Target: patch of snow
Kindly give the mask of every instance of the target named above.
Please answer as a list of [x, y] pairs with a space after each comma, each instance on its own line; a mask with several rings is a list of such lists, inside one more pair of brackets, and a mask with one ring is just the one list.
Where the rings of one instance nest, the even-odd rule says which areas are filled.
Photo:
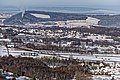
[[96, 18], [90, 17], [89, 16], [86, 20], [87, 23], [95, 24], [99, 24], [98, 23], [100, 20]]
[[7, 80], [11, 80], [15, 77], [10, 76], [7, 76], [6, 78]]
[[41, 14], [36, 14], [32, 13], [30, 14], [38, 18], [50, 18], [50, 16], [49, 15]]

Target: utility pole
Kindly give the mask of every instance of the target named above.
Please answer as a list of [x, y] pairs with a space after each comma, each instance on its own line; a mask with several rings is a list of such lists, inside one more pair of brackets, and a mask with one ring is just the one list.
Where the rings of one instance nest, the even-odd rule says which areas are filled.
[[6, 42], [5, 46], [7, 50], [8, 56], [11, 55], [9, 53], [9, 49], [7, 44]]

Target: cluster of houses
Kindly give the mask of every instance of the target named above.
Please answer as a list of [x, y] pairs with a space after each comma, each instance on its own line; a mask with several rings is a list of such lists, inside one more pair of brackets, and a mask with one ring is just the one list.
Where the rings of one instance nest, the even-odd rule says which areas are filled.
[[56, 30], [49, 29], [45, 29], [31, 28], [33, 29], [29, 28], [21, 28], [23, 29], [15, 28], [11, 28], [1, 27], [0, 30], [1, 28], [0, 37], [0, 43], [7, 42], [8, 42], [8, 46], [12, 47], [17, 46], [22, 46], [28, 43], [33, 43], [35, 45], [51, 45], [61, 47], [73, 47], [80, 48], [86, 50], [96, 50], [96, 52], [103, 53], [119, 53], [120, 51], [120, 46], [119, 41], [115, 41], [112, 36], [108, 36], [104, 34], [105, 35], [99, 34], [92, 34], [88, 32], [89, 33], [85, 32], [83, 33], [79, 31], [70, 30], [54, 29]]

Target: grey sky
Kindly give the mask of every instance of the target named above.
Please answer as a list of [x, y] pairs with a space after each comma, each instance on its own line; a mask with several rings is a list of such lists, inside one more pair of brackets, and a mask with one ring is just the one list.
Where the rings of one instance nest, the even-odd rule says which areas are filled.
[[59, 6], [73, 6], [71, 7], [76, 6], [79, 7], [77, 6], [81, 7], [83, 6], [84, 7], [112, 7], [110, 8], [114, 7], [112, 8], [116, 7], [120, 7], [120, 0], [0, 0], [0, 5], [3, 6], [14, 6], [18, 7], [22, 6], [29, 7], [35, 6], [40, 7], [45, 7], [52, 6], [52, 7], [56, 6], [54, 7]]

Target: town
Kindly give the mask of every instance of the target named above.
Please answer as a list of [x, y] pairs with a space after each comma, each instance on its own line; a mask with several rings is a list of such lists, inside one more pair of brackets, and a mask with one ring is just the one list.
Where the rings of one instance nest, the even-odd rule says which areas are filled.
[[[99, 80], [103, 78], [106, 80], [112, 80], [116, 79], [118, 80], [120, 77], [120, 57], [120, 28], [114, 27], [105, 27], [99, 24], [100, 19], [95, 18], [90, 16], [84, 19], [78, 20], [74, 20], [52, 21], [43, 21], [35, 23], [27, 23], [20, 25], [14, 25], [4, 24], [4, 19], [6, 18], [1, 18], [0, 33], [0, 56], [1, 54], [0, 60], [1, 76], [7, 80], [22, 80], [20, 79], [27, 80]], [[31, 13], [32, 16], [39, 18], [49, 19], [51, 17], [48, 15]], [[21, 17], [25, 17], [25, 13], [22, 13]], [[104, 76], [108, 77], [106, 78], [102, 77]], [[10, 20], [10, 15], [9, 18]]]

